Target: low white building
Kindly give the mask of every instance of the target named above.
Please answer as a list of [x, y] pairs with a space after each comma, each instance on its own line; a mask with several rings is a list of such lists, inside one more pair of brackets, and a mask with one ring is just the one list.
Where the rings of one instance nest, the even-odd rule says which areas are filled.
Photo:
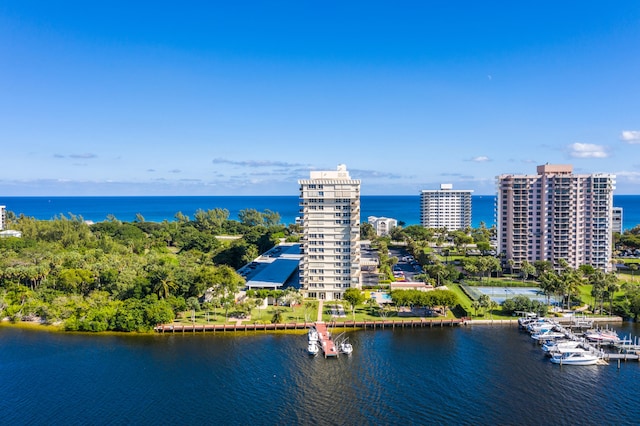
[[389, 234], [393, 228], [397, 227], [397, 220], [392, 218], [369, 216], [367, 222], [373, 226], [378, 236], [384, 236]]
[[0, 238], [6, 238], [13, 237], [20, 238], [22, 237], [22, 233], [21, 231], [13, 230], [2, 230], [4, 231], [0, 231]]

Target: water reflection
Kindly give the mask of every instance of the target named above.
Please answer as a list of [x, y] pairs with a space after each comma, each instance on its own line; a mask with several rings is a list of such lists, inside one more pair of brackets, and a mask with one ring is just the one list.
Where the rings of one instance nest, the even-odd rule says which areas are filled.
[[[249, 333], [205, 335], [125, 336], [94, 336], [55, 334], [0, 328], [0, 392], [7, 397], [0, 400], [4, 423], [48, 424], [57, 419], [73, 424], [190, 423], [261, 424], [404, 424], [408, 423], [457, 424], [576, 424], [634, 423], [640, 414], [639, 406], [627, 402], [640, 399], [638, 362], [623, 364], [619, 371], [615, 365], [581, 367], [552, 365], [530, 338], [512, 327], [473, 326], [469, 327], [348, 332], [355, 349], [353, 355], [332, 360], [306, 354], [306, 335]], [[635, 324], [615, 325], [621, 334], [640, 334]]]

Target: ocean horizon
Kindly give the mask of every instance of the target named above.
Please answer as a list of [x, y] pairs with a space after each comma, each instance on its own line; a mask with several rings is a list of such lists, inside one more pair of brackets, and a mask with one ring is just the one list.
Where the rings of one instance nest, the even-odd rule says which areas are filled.
[[[299, 214], [298, 195], [281, 195], [279, 196], [24, 196], [0, 197], [0, 205], [4, 205], [8, 211], [40, 220], [48, 220], [62, 216], [69, 217], [73, 215], [92, 222], [100, 222], [112, 217], [125, 222], [134, 221], [139, 213], [146, 221], [156, 222], [172, 221], [179, 212], [191, 218], [199, 210], [206, 210], [221, 208], [229, 210], [229, 219], [237, 219], [240, 211], [244, 209], [269, 210], [279, 213], [283, 224], [294, 223]], [[420, 224], [420, 195], [361, 195], [361, 221], [366, 221], [369, 216], [390, 217], [409, 225]], [[488, 227], [495, 225], [495, 195], [472, 195], [472, 227], [478, 227], [482, 221]], [[623, 208], [623, 229], [628, 230], [640, 224], [640, 195], [614, 195], [614, 206]]]

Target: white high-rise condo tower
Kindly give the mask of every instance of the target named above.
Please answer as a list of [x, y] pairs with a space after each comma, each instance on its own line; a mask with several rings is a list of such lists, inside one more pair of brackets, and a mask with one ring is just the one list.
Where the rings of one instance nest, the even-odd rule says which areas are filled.
[[307, 297], [329, 300], [341, 299], [345, 290], [350, 287], [360, 288], [360, 180], [351, 179], [345, 165], [339, 165], [336, 171], [311, 171], [309, 180], [299, 180], [300, 190], [300, 210], [303, 226], [302, 257], [300, 265], [300, 279], [302, 290]]
[[471, 226], [471, 196], [472, 190], [454, 190], [452, 184], [441, 184], [439, 190], [421, 190], [421, 226], [429, 228], [445, 228], [448, 230], [457, 230], [464, 229]]
[[611, 271], [612, 247], [613, 193], [615, 186], [615, 174], [573, 174], [571, 165], [547, 165], [538, 166], [536, 175], [503, 174], [497, 177], [496, 221], [497, 225], [499, 250], [505, 262], [512, 258], [517, 269], [525, 259], [531, 263], [539, 260], [551, 262], [555, 268], [559, 268], [559, 260], [564, 259], [572, 269], [587, 264], [605, 271]]

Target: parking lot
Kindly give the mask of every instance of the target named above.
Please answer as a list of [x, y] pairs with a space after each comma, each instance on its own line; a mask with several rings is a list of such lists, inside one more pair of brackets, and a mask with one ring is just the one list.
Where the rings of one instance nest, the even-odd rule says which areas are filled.
[[401, 276], [407, 281], [414, 281], [415, 276], [424, 273], [420, 266], [406, 250], [401, 248], [390, 248], [389, 250], [390, 256], [398, 257], [398, 263], [392, 268], [397, 279], [402, 280]]

